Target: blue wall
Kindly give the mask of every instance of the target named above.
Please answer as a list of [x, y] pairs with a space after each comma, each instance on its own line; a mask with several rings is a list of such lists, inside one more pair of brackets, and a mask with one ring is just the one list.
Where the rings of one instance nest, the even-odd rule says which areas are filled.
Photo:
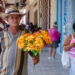
[[[58, 29], [60, 33], [62, 34], [62, 4], [62, 0], [57, 0], [57, 19]], [[61, 47], [62, 49], [62, 41], [61, 42], [59, 46], [59, 51], [57, 52], [61, 53], [62, 52]], [[61, 34], [61, 36], [62, 38], [62, 36]], [[63, 39], [61, 38], [61, 40]]]
[[[71, 21], [71, 26], [74, 22], [75, 24], [75, 0], [70, 0], [72, 1], [71, 4], [72, 9], [71, 14], [72, 12]], [[72, 31], [73, 33], [73, 30]]]
[[64, 41], [69, 34], [73, 33], [72, 25], [75, 21], [75, 0], [57, 0], [57, 17], [58, 29], [61, 34], [61, 41], [58, 52], [61, 54], [62, 52], [62, 46], [64, 42]]

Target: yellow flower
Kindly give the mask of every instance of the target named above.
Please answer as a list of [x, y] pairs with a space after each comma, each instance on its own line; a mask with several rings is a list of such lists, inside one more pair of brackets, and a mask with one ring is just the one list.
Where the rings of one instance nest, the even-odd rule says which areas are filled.
[[44, 35], [43, 39], [46, 43], [47, 44], [52, 43], [52, 42], [50, 38], [49, 36], [49, 38], [45, 36]]
[[47, 31], [43, 30], [40, 30], [40, 31], [42, 35], [43, 40], [47, 43], [46, 44], [52, 43], [51, 39]]
[[31, 35], [28, 33], [27, 32], [24, 36], [25, 39], [27, 37]]
[[17, 43], [19, 47], [19, 48], [23, 48], [24, 46], [24, 42], [23, 44], [24, 37], [22, 36], [20, 36], [17, 41]]
[[34, 44], [35, 44], [35, 48], [36, 47], [42, 48], [44, 45], [43, 40], [40, 38], [36, 38]]
[[42, 37], [42, 35], [38, 32], [34, 33], [33, 32], [33, 36], [36, 38], [37, 37]]
[[34, 45], [29, 43], [28, 46], [28, 51], [32, 51], [34, 49]]
[[44, 30], [40, 30], [41, 34], [46, 34], [44, 35], [49, 34]]
[[49, 43], [47, 44], [52, 43], [52, 41], [49, 35], [47, 36]]
[[34, 36], [32, 35], [29, 36], [25, 39], [29, 41], [27, 42], [33, 41], [34, 40]]

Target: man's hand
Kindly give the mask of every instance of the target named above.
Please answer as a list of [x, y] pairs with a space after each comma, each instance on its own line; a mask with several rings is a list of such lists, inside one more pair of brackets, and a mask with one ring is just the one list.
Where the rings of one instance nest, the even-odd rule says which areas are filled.
[[36, 57], [32, 57], [33, 64], [37, 64], [39, 62], [40, 58], [39, 57], [39, 53]]

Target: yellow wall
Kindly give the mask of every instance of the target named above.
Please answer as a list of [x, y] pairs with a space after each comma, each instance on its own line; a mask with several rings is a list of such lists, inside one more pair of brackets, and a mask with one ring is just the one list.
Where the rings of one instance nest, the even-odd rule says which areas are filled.
[[33, 24], [33, 4], [31, 4], [29, 10], [30, 8], [29, 12], [30, 16], [29, 14], [29, 22], [32, 22]]
[[[27, 0], [28, 5], [29, 9], [28, 10], [30, 15], [29, 16], [29, 22], [32, 22], [34, 25], [34, 14], [35, 10], [38, 10], [36, 8], [38, 7], [34, 7], [35, 3], [39, 0]], [[37, 5], [38, 5], [38, 4], [37, 3]]]
[[50, 22], [52, 28], [53, 23], [56, 21], [56, 0], [51, 0], [51, 22], [50, 20], [51, 24]]

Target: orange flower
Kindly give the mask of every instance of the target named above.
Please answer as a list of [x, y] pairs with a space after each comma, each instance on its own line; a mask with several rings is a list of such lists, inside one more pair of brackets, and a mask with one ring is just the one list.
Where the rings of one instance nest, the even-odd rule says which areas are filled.
[[31, 35], [28, 33], [27, 32], [24, 36], [25, 39], [27, 37]]
[[32, 35], [29, 36], [25, 39], [29, 41], [27, 42], [33, 41], [34, 40], [34, 36]]
[[23, 44], [24, 37], [22, 36], [20, 36], [17, 41], [17, 43], [19, 47], [19, 48], [23, 48], [24, 46], [24, 42]]
[[40, 30], [40, 31], [42, 35], [43, 40], [47, 43], [46, 44], [52, 43], [51, 39], [47, 31], [43, 30]]
[[48, 33], [44, 30], [40, 30], [41, 34], [44, 35], [44, 34], [47, 35]]
[[38, 37], [42, 37], [42, 35], [40, 33], [36, 32], [37, 33], [33, 33], [33, 35], [35, 38]]
[[29, 43], [27, 49], [28, 47], [28, 51], [32, 51], [34, 49], [34, 45]]
[[34, 44], [35, 44], [35, 48], [36, 47], [42, 48], [44, 45], [43, 40], [40, 38], [36, 38]]
[[20, 48], [21, 48], [25, 51], [30, 51], [34, 53], [35, 56], [37, 53], [40, 53], [44, 45], [44, 40], [46, 43], [47, 44], [52, 43], [51, 39], [47, 31], [43, 30], [40, 30], [40, 32], [33, 33], [32, 35], [28, 33], [26, 33], [26, 34], [19, 37], [17, 41], [17, 43], [19, 47]]

